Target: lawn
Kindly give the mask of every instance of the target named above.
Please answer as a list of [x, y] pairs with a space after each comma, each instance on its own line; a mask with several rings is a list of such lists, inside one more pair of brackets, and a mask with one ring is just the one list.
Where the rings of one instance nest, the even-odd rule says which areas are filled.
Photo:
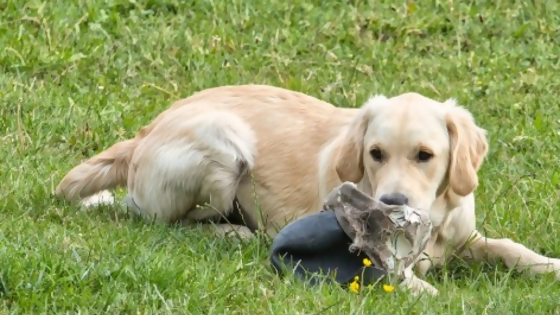
[[338, 286], [308, 287], [289, 278], [279, 279], [268, 264], [268, 242], [213, 238], [198, 228], [183, 229], [146, 224], [128, 215], [119, 205], [85, 213], [52, 197], [53, 190], [67, 170], [118, 141], [128, 138], [176, 100], [200, 90], [221, 85], [252, 83], [275, 85], [304, 92], [340, 106], [359, 106], [370, 96], [379, 92], [391, 96], [412, 90], [439, 100], [454, 97], [474, 114], [479, 125], [488, 130], [491, 152], [481, 171], [477, 199], [479, 228], [490, 237], [509, 237], [545, 255], [560, 257], [559, 169], [560, 141], [560, 3], [536, 1], [430, 1], [395, 4], [391, 1], [263, 1], [251, 0], [211, 1], [143, 0], [37, 1], [9, 0], [0, 2], [0, 157], [0, 314], [166, 314], [560, 314], [560, 286], [551, 275], [537, 276], [512, 273], [501, 265], [454, 263], [426, 277], [440, 292], [438, 297], [415, 299], [398, 290], [389, 294], [378, 288], [358, 296]]

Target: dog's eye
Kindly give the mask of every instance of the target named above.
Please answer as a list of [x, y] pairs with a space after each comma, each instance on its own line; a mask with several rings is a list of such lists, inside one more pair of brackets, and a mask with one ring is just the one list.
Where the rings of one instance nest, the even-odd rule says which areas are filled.
[[421, 162], [426, 162], [430, 160], [433, 156], [433, 154], [426, 151], [421, 151], [423, 150], [419, 151], [417, 156], [417, 160]]
[[371, 150], [370, 154], [375, 161], [380, 162], [383, 160], [383, 154], [381, 150], [377, 148], [376, 148], [372, 150]]

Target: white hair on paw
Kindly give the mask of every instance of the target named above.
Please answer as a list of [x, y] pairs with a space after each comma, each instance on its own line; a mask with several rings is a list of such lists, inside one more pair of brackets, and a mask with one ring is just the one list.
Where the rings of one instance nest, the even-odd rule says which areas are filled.
[[86, 198], [81, 201], [81, 206], [87, 209], [88, 208], [96, 207], [102, 205], [110, 205], [114, 204], [114, 197], [109, 191], [105, 190], [102, 191]]

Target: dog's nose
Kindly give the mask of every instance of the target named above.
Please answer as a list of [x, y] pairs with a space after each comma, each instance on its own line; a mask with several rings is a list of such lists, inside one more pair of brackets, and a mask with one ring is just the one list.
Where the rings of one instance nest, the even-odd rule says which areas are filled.
[[400, 193], [395, 193], [391, 194], [386, 194], [381, 196], [380, 201], [388, 205], [394, 205], [398, 206], [407, 205], [408, 203], [408, 198], [404, 195]]

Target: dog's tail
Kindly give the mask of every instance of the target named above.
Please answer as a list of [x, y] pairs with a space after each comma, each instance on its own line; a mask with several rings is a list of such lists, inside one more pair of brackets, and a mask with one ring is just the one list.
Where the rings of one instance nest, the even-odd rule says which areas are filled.
[[68, 200], [80, 200], [106, 190], [121, 186], [126, 186], [128, 177], [129, 164], [133, 154], [138, 144], [138, 139], [132, 139], [117, 143], [108, 149], [73, 168], [62, 180], [56, 188], [56, 195], [60, 198], [64, 198]]

